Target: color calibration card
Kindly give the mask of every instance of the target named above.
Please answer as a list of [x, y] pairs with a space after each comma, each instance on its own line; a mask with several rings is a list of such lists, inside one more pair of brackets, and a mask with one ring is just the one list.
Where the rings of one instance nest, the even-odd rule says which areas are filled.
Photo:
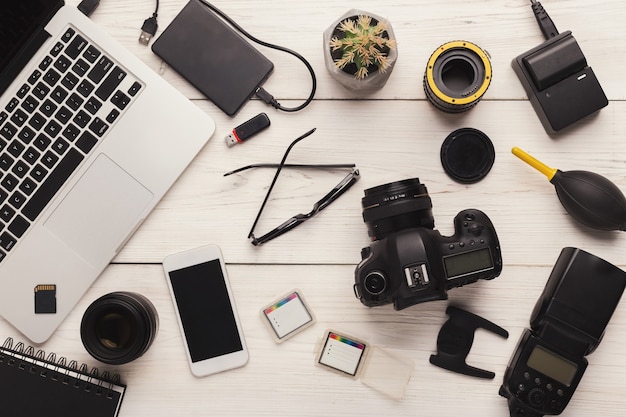
[[332, 331], [328, 331], [320, 355], [318, 362], [321, 364], [352, 376], [356, 376], [360, 364], [363, 359], [366, 349], [366, 344], [349, 337], [341, 335]]
[[261, 312], [274, 334], [276, 341], [281, 342], [292, 336], [315, 322], [313, 315], [298, 291], [293, 291], [265, 308]]

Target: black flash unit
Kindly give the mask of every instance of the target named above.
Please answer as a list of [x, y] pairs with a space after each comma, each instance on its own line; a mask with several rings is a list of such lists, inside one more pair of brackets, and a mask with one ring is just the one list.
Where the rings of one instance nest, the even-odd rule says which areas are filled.
[[511, 417], [541, 417], [545, 415], [558, 415], [563, 411], [572, 397], [588, 365], [585, 357], [596, 349], [601, 340], [607, 325], [619, 302], [626, 285], [626, 272], [606, 261], [577, 248], [567, 247], [562, 250], [543, 291], [535, 306], [530, 319], [530, 329], [525, 330], [507, 368], [499, 394], [507, 399]]

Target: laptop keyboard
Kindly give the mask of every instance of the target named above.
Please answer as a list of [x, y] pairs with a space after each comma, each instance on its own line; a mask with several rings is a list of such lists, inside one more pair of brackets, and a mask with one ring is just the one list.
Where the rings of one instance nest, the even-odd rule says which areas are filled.
[[72, 174], [132, 103], [143, 86], [140, 82], [72, 28], [68, 28], [4, 108], [0, 108], [0, 261], [2, 261]]

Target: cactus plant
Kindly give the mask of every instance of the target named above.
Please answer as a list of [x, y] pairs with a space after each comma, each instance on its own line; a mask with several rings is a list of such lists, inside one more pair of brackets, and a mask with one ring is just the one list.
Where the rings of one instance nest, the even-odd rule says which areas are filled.
[[355, 92], [368, 93], [385, 85], [392, 71], [398, 56], [396, 40], [392, 27], [388, 20], [375, 14], [361, 10], [351, 9], [338, 18], [334, 23], [325, 30], [323, 35], [324, 57], [326, 67], [332, 77], [345, 87]]
[[348, 18], [342, 21], [336, 30], [343, 33], [344, 37], [333, 36], [329, 43], [331, 51], [341, 51], [342, 57], [333, 61], [337, 67], [343, 70], [350, 64], [354, 64], [357, 68], [353, 75], [357, 79], [364, 79], [369, 73], [373, 67], [383, 73], [391, 66], [387, 55], [389, 50], [396, 50], [396, 39], [390, 39], [387, 31], [388, 27], [385, 22], [373, 20], [371, 16], [359, 15], [356, 19]]

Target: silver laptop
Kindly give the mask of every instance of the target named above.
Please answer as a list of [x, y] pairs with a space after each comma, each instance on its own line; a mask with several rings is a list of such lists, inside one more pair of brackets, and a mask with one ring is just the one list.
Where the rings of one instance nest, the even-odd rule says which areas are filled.
[[214, 121], [128, 51], [119, 45], [74, 7], [64, 5], [63, 0], [3, 0], [0, 13], [0, 314], [33, 342], [41, 343], [50, 336], [216, 130]]

